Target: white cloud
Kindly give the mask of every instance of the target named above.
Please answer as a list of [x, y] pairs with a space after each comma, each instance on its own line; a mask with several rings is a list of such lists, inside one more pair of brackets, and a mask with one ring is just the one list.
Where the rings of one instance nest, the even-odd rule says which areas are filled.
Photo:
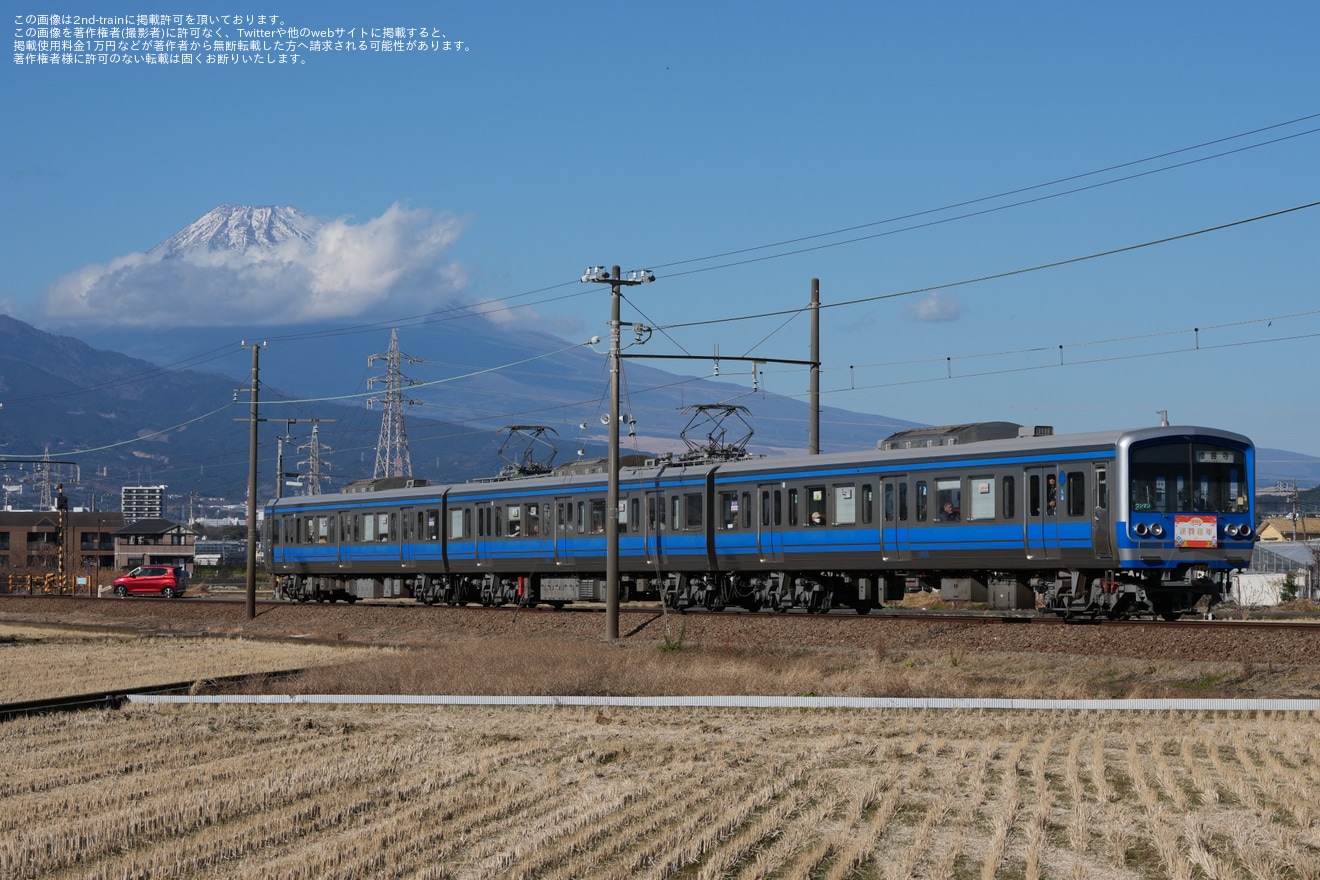
[[920, 322], [947, 322], [959, 320], [964, 310], [962, 305], [954, 296], [934, 291], [918, 300], [908, 302], [904, 307], [903, 315]]
[[187, 251], [169, 258], [162, 253], [134, 253], [85, 267], [60, 278], [43, 291], [40, 308], [54, 323], [65, 325], [172, 327], [219, 325], [266, 325], [349, 319], [365, 315], [425, 313], [434, 309], [441, 298], [461, 290], [467, 279], [467, 269], [443, 256], [463, 230], [464, 222], [453, 215], [403, 207], [396, 203], [381, 215], [358, 225], [341, 218], [321, 224], [308, 244], [292, 239], [270, 248], [249, 248], [245, 251]]

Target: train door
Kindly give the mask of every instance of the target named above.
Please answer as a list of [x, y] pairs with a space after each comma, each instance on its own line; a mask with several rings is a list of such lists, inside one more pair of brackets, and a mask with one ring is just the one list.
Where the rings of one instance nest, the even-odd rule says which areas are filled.
[[1092, 542], [1097, 558], [1112, 558], [1114, 554], [1113, 545], [1113, 530], [1109, 508], [1108, 468], [1105, 463], [1095, 463], [1093, 467], [1093, 479], [1096, 493], [1092, 523]]
[[758, 551], [762, 562], [779, 563], [783, 561], [782, 531], [785, 489], [780, 483], [758, 485], [758, 504], [757, 511], [758, 533]]
[[356, 540], [353, 531], [354, 516], [348, 511], [338, 511], [336, 517], [338, 521], [336, 552], [336, 560], [342, 563], [352, 558], [352, 550], [346, 546]]
[[665, 497], [663, 491], [649, 490], [645, 494], [644, 540], [648, 565], [663, 566], [667, 561], [665, 533], [667, 529]]
[[572, 559], [573, 509], [573, 501], [571, 497], [565, 496], [559, 496], [554, 499], [553, 527], [554, 531], [553, 546], [553, 554], [556, 564], [568, 563]]
[[881, 501], [881, 548], [882, 558], [886, 561], [910, 561], [910, 539], [909, 528], [910, 506], [908, 479], [907, 475], [894, 474], [885, 477], [882, 484]]
[[474, 555], [478, 566], [484, 566], [489, 564], [492, 549], [491, 540], [493, 536], [494, 508], [490, 503], [478, 503], [475, 507]]
[[398, 514], [398, 536], [400, 556], [403, 568], [408, 569], [415, 568], [417, 543], [415, 515], [415, 510], [411, 507], [403, 507]]
[[1026, 491], [1025, 542], [1028, 559], [1038, 559], [1055, 560], [1060, 558], [1059, 542], [1057, 470], [1053, 467], [1032, 467], [1025, 470]]

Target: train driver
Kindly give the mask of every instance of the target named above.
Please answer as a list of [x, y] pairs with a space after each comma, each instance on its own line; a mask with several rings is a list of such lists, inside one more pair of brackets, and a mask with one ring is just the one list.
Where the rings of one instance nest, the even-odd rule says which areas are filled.
[[954, 507], [952, 501], [946, 501], [940, 513], [940, 520], [948, 522], [954, 521], [958, 521], [960, 517], [958, 512]]

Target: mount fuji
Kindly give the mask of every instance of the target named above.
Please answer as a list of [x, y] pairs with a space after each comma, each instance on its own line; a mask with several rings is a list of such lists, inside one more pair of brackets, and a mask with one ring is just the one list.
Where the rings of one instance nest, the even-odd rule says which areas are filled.
[[272, 250], [286, 242], [299, 242], [307, 249], [312, 248], [314, 235], [322, 222], [292, 206], [234, 206], [222, 204], [148, 251], [148, 255], [176, 257], [200, 251], [213, 252], [223, 251], [245, 253], [252, 249]]

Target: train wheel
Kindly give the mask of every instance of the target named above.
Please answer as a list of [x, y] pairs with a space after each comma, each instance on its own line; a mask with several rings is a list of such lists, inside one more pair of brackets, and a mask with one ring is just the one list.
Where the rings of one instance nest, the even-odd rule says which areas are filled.
[[854, 607], [856, 611], [859, 615], [866, 615], [870, 613], [872, 609], [872, 605], [869, 603], [860, 603]]
[[1165, 611], [1160, 613], [1160, 615], [1163, 620], [1171, 622], [1179, 620], [1182, 616], [1182, 612]]

